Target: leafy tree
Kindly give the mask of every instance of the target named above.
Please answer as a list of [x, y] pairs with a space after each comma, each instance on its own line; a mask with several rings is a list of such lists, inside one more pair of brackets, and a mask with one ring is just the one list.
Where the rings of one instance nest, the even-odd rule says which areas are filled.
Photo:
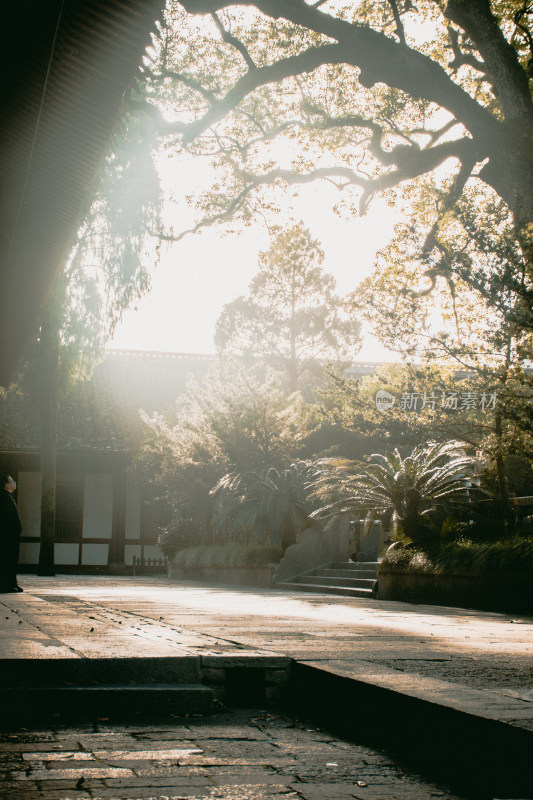
[[250, 472], [225, 475], [210, 492], [214, 498], [214, 525], [218, 530], [228, 526], [235, 529], [251, 532], [253, 537], [259, 541], [269, 540], [272, 545], [279, 546], [284, 550], [296, 542], [299, 533], [314, 524], [310, 517], [315, 505], [311, 498], [319, 473], [317, 467], [311, 462], [296, 462], [282, 470], [271, 467], [259, 472]]
[[54, 575], [55, 508], [57, 417], [58, 404], [76, 379], [90, 372], [125, 309], [139, 299], [149, 286], [149, 274], [146, 264], [157, 260], [157, 251], [146, 249], [147, 232], [158, 227], [159, 187], [151, 157], [151, 150], [145, 122], [141, 123], [123, 120], [118, 130], [91, 204], [79, 229], [69, 258], [42, 313], [38, 338], [30, 352], [20, 381], [32, 398], [38, 398], [41, 438], [42, 497], [41, 502], [41, 540], [39, 560], [39, 575]]
[[[315, 454], [322, 458], [335, 457], [358, 461], [374, 452], [381, 452], [397, 448], [404, 451], [428, 440], [443, 441], [458, 439], [478, 448], [478, 441], [471, 437], [471, 418], [439, 407], [442, 394], [448, 391], [455, 381], [454, 369], [438, 364], [393, 363], [381, 365], [369, 375], [354, 377], [338, 370], [327, 370], [327, 381], [313, 390], [317, 400], [306, 409], [307, 413], [303, 424], [307, 431], [302, 440], [302, 453], [309, 457]], [[381, 389], [395, 397], [395, 404], [384, 413], [376, 408], [376, 395]], [[402, 408], [401, 398], [412, 394], [420, 398], [415, 411]], [[427, 403], [422, 409], [422, 401], [425, 394], [439, 398], [439, 404]]]
[[365, 511], [369, 520], [389, 513], [399, 525], [400, 532], [418, 545], [427, 544], [439, 531], [443, 518], [452, 512], [463, 511], [472, 499], [471, 481], [474, 463], [473, 458], [465, 456], [459, 443], [449, 442], [416, 446], [410, 455], [404, 458], [397, 449], [384, 455], [372, 454], [364, 465], [357, 465], [352, 462], [331, 462], [329, 472], [322, 481], [317, 492], [324, 498], [334, 498], [315, 513], [320, 518], [339, 517], [348, 514], [356, 516]]
[[[395, 239], [376, 255], [373, 274], [359, 285], [349, 300], [353, 313], [364, 315], [381, 341], [407, 357], [420, 356], [492, 373], [510, 359], [517, 362], [531, 357], [533, 350], [533, 283], [528, 274], [528, 265], [510, 224], [509, 214], [502, 202], [482, 191], [466, 190], [463, 197], [442, 221], [438, 231], [432, 230], [430, 208], [439, 203], [440, 193], [433, 187], [426, 187], [414, 209], [416, 213], [411, 220], [398, 226]], [[416, 243], [424, 236], [433, 238], [434, 250], [420, 252]]]
[[[204, 199], [198, 224], [213, 224], [238, 214], [246, 221], [276, 197], [265, 188], [306, 183], [318, 179], [333, 181], [349, 200], [357, 200], [362, 214], [375, 193], [390, 192], [403, 183], [415, 190], [432, 174], [445, 190], [441, 203], [433, 211], [436, 226], [469, 184], [488, 186], [504, 201], [510, 211], [531, 272], [533, 231], [533, 105], [530, 91], [533, 42], [531, 4], [514, 0], [421, 0], [415, 4], [406, 0], [379, 0], [375, 2], [306, 2], [295, 0], [236, 0], [184, 0], [170, 4], [157, 62], [145, 71], [149, 82], [148, 109], [169, 146], [212, 156], [219, 169], [215, 183]], [[443, 165], [452, 166], [453, 180], [441, 179]]]
[[281, 468], [291, 460], [299, 442], [299, 401], [295, 398], [289, 403], [285, 392], [273, 377], [262, 381], [232, 362], [221, 362], [212, 370], [203, 383], [190, 379], [186, 394], [177, 399], [176, 406], [167, 413], [145, 418], [148, 428], [148, 437], [139, 468], [154, 484], [154, 490], [166, 500], [171, 519], [164, 535], [165, 541], [193, 537], [196, 542], [211, 543], [213, 535], [212, 522], [213, 503], [210, 491], [224, 475], [230, 472], [247, 472], [271, 466]]
[[[415, 222], [401, 226], [394, 241], [378, 255], [373, 275], [361, 283], [351, 299], [354, 314], [367, 319], [380, 339], [408, 357], [419, 356], [463, 371], [462, 390], [497, 395], [498, 400], [490, 414], [468, 415], [462, 428], [456, 427], [455, 436], [474, 444], [494, 460], [498, 477], [498, 492], [502, 515], [511, 521], [505, 462], [511, 453], [532, 452], [533, 443], [529, 397], [533, 386], [533, 377], [524, 365], [533, 356], [533, 286], [521, 248], [510, 225], [509, 216], [502, 203], [482, 192], [470, 189], [432, 235], [436, 248], [421, 257], [417, 247], [420, 229], [431, 225], [422, 206]], [[434, 191], [426, 193], [426, 209], [431, 203]], [[436, 319], [436, 300], [440, 313]]]
[[319, 358], [333, 360], [352, 359], [359, 344], [359, 324], [341, 316], [341, 300], [334, 294], [335, 284], [333, 277], [322, 270], [321, 265], [324, 256], [317, 241], [312, 239], [309, 231], [301, 223], [277, 234], [269, 250], [260, 254], [259, 271], [250, 284], [250, 295], [246, 298], [240, 297], [225, 307], [217, 323], [215, 341], [219, 351], [250, 358], [258, 358], [288, 374], [291, 393], [297, 389], [298, 380], [306, 364]]

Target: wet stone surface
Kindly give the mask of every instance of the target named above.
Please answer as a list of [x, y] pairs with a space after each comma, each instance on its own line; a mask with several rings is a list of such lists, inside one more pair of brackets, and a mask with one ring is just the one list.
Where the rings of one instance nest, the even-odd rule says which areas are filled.
[[0, 732], [0, 778], [2, 800], [267, 800], [277, 798], [292, 798], [296, 800], [412, 800], [465, 800], [465, 796], [452, 793], [403, 768], [386, 754], [336, 737], [304, 720], [259, 710], [236, 710], [209, 717], [183, 717], [150, 724], [115, 725], [111, 720], [101, 720], [95, 726], [49, 728], [38, 731]]

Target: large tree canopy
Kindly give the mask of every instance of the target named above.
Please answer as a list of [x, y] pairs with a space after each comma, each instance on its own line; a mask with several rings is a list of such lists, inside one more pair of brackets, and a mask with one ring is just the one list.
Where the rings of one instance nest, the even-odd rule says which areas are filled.
[[245, 217], [257, 201], [259, 189], [278, 183], [286, 185], [327, 178], [343, 190], [356, 190], [362, 213], [374, 194], [429, 175], [445, 164], [453, 166], [453, 180], [448, 179], [447, 193], [435, 211], [435, 220], [454, 204], [469, 180], [481, 181], [506, 202], [524, 243], [531, 247], [533, 214], [533, 105], [531, 95], [533, 6], [522, 0], [418, 0], [383, 0], [354, 2], [326, 0], [310, 3], [299, 0], [185, 0], [171, 3], [158, 59], [146, 72], [159, 101], [150, 107], [160, 134], [169, 137], [172, 144], [217, 157], [226, 174], [203, 201], [201, 224], [218, 221], [238, 212]]
[[268, 251], [260, 253], [258, 272], [251, 282], [249, 297], [242, 296], [225, 306], [217, 322], [214, 342], [220, 352], [261, 360], [287, 373], [291, 391], [296, 391], [303, 368], [319, 360], [351, 361], [360, 347], [360, 324], [342, 315], [342, 301], [335, 293], [335, 280], [320, 267], [324, 256], [317, 240], [313, 240], [308, 230], [300, 223], [277, 233]]

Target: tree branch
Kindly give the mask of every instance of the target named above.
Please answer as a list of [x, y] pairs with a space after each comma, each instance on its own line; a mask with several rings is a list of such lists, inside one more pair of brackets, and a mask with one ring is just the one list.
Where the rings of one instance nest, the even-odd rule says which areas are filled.
[[241, 77], [227, 93], [224, 98], [213, 103], [203, 116], [195, 122], [189, 124], [188, 129], [184, 137], [184, 144], [188, 144], [208, 128], [220, 121], [244, 99], [257, 88], [272, 83], [306, 72], [311, 72], [325, 63], [342, 63], [342, 58], [335, 45], [318, 48], [312, 47], [300, 54], [278, 61], [271, 65], [250, 71]]
[[[238, 0], [241, 6], [255, 5], [264, 15], [276, 19], [280, 17], [335, 40], [338, 44], [312, 48], [294, 57], [282, 60], [256, 71], [252, 79], [247, 75], [227, 94], [218, 110], [226, 113], [247, 94], [262, 85], [304, 72], [309, 72], [324, 64], [347, 64], [360, 69], [359, 83], [369, 88], [380, 82], [409, 93], [413, 98], [423, 99], [445, 108], [483, 143], [503, 141], [503, 132], [497, 119], [451, 79], [440, 65], [427, 56], [392, 40], [384, 34], [365, 26], [334, 17], [297, 0]], [[184, 0], [183, 5], [191, 13], [209, 13], [231, 4], [226, 0]], [[189, 134], [193, 137], [199, 134], [203, 126], [212, 124], [215, 119], [207, 114]]]
[[372, 193], [396, 186], [406, 180], [411, 179], [430, 172], [449, 158], [455, 158], [462, 164], [459, 175], [454, 183], [454, 188], [450, 195], [450, 202], [454, 196], [454, 203], [457, 199], [461, 181], [466, 181], [470, 175], [476, 159], [471, 140], [464, 139], [445, 143], [423, 150], [410, 146], [397, 147], [389, 154], [390, 160], [397, 168], [396, 170], [369, 181], [361, 199], [361, 214], [365, 211]]
[[533, 37], [527, 25], [522, 24], [522, 18], [525, 17], [527, 22], [527, 15], [533, 15], [533, 4], [526, 2], [523, 8], [517, 11], [514, 16], [514, 21], [516, 26], [520, 30], [527, 41], [530, 51], [533, 57]]
[[444, 13], [445, 17], [463, 29], [479, 51], [506, 118], [510, 119], [522, 117], [529, 120], [533, 126], [533, 106], [526, 76], [519, 63], [514, 48], [507, 41], [492, 12], [489, 0], [448, 0]]
[[432, 131], [420, 128], [414, 128], [412, 133], [427, 136], [429, 137], [428, 146], [434, 144], [454, 127], [460, 124], [457, 120], [452, 118], [440, 128], [434, 131]]
[[216, 26], [219, 31], [224, 42], [231, 45], [240, 53], [248, 67], [249, 70], [253, 70], [257, 69], [256, 65], [244, 44], [238, 39], [225, 29], [222, 23], [216, 13], [212, 13], [211, 16], [214, 21]]
[[167, 78], [171, 78], [175, 81], [179, 82], [199, 93], [211, 104], [217, 101], [217, 97], [215, 93], [205, 88], [196, 80], [184, 74], [172, 70], [164, 69], [160, 73], [148, 72], [147, 74], [151, 81], [159, 82]]
[[471, 55], [465, 54], [461, 49], [459, 43], [459, 36], [456, 30], [450, 26], [448, 26], [447, 31], [454, 58], [448, 65], [454, 72], [457, 72], [460, 67], [464, 65], [470, 66], [480, 72], [486, 75], [486, 68], [483, 62]]
[[461, 195], [468, 180], [471, 176], [475, 163], [475, 159], [465, 159], [461, 164], [460, 170], [458, 174], [455, 178], [449, 191], [442, 203], [439, 215], [429, 232], [422, 248], [422, 256], [427, 257], [431, 251], [436, 245], [436, 237], [443, 218], [454, 206]]
[[396, 26], [396, 32], [400, 43], [405, 44], [405, 33], [402, 20], [399, 12], [396, 0], [387, 0], [390, 6], [392, 11]]
[[230, 218], [244, 203], [249, 194], [254, 190], [262, 186], [271, 185], [278, 181], [282, 181], [292, 185], [310, 183], [322, 178], [341, 177], [347, 182], [337, 188], [341, 189], [350, 184], [363, 186], [368, 182], [348, 168], [340, 167], [320, 168], [307, 174], [303, 174], [290, 170], [276, 169], [262, 175], [250, 176], [248, 182], [243, 188], [222, 211], [209, 217], [205, 217], [192, 228], [186, 230], [177, 235], [152, 233], [155, 236], [167, 241], [180, 241], [185, 235], [196, 233], [203, 228]]
[[[259, 143], [271, 141], [291, 128], [300, 128], [306, 130], [325, 131], [343, 127], [357, 127], [369, 129], [372, 133], [376, 150], [382, 152], [388, 163], [390, 154], [380, 150], [380, 143], [383, 131], [380, 125], [359, 115], [353, 115], [344, 117], [333, 118], [325, 117], [321, 122], [307, 122], [301, 119], [288, 120], [269, 131], [263, 131], [261, 136], [249, 140], [242, 145], [233, 138], [230, 139], [235, 149], [244, 154], [251, 148]], [[246, 115], [249, 120], [251, 115]]]
[[146, 101], [128, 99], [128, 107], [132, 110], [147, 114], [152, 120], [156, 128], [157, 133], [161, 135], [167, 135], [184, 133], [188, 129], [188, 124], [177, 121], [171, 122], [165, 119], [162, 113], [158, 107]]
[[465, 159], [465, 145], [469, 140], [457, 142], [448, 142], [426, 151], [416, 150], [418, 158], [412, 157], [406, 160], [402, 167], [373, 179], [363, 177], [350, 168], [340, 166], [317, 169], [305, 174], [289, 170], [275, 169], [261, 175], [249, 176], [246, 184], [223, 210], [218, 213], [202, 219], [195, 226], [176, 235], [152, 232], [152, 235], [166, 241], [179, 241], [187, 235], [196, 233], [204, 227], [208, 227], [228, 219], [243, 206], [250, 193], [255, 189], [281, 181], [291, 185], [307, 184], [322, 179], [329, 180], [337, 178], [343, 179], [343, 183], [334, 183], [340, 192], [348, 186], [357, 186], [364, 189], [360, 200], [360, 214], [364, 215], [372, 196], [379, 191], [396, 186], [405, 180], [424, 174], [450, 158]]

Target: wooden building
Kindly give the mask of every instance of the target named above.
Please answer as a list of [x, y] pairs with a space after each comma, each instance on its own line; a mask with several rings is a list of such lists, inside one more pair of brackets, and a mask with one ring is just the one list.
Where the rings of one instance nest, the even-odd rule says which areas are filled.
[[[146, 430], [140, 412], [162, 411], [171, 406], [185, 389], [188, 374], [200, 379], [206, 373], [212, 357], [197, 355], [120, 351], [111, 351], [95, 370], [91, 380], [78, 383], [60, 406], [58, 424], [55, 564], [60, 572], [119, 572], [132, 565], [134, 556], [146, 559], [159, 558], [162, 554], [157, 545], [158, 526], [162, 521], [155, 506], [147, 502], [143, 487], [138, 485], [129, 468], [144, 439]], [[20, 555], [20, 571], [34, 571], [38, 562], [40, 534], [40, 463], [38, 422], [29, 403], [21, 396], [10, 392], [0, 403], [0, 474], [11, 474], [18, 483], [17, 498], [23, 524]]]

